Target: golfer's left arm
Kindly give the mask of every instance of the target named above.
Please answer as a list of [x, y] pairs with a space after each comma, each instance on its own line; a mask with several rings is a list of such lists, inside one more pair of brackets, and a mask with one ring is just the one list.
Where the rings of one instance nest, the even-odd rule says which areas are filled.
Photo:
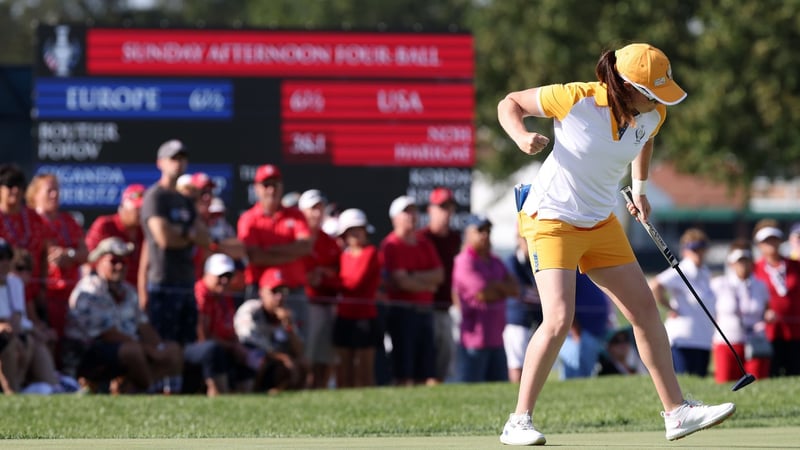
[[650, 162], [652, 157], [654, 140], [652, 138], [644, 144], [642, 149], [635, 159], [631, 162], [631, 173], [633, 192], [632, 192], [635, 205], [640, 212], [642, 221], [647, 222], [651, 211], [651, 207], [647, 198], [645, 188], [646, 182], [649, 176], [649, 172]]

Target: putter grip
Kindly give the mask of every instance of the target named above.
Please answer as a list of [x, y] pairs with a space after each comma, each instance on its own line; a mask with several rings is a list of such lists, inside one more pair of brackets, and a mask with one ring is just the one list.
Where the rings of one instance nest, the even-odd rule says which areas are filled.
[[[652, 224], [644, 221], [639, 216], [639, 221], [645, 229], [648, 234], [661, 252], [672, 268], [678, 266], [679, 262], [677, 258], [671, 252], [666, 243]], [[631, 188], [628, 186], [624, 186], [620, 191], [629, 204], [635, 205], [633, 198]], [[640, 216], [641, 212], [636, 215]]]

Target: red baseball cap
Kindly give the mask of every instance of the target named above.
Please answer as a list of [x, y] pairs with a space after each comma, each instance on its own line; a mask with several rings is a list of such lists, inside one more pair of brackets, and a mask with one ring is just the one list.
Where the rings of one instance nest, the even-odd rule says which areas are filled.
[[442, 205], [448, 203], [456, 203], [453, 192], [449, 189], [442, 187], [438, 187], [432, 191], [429, 198], [429, 202], [434, 205]]
[[192, 175], [190, 181], [191, 185], [198, 189], [202, 190], [208, 188], [213, 188], [216, 186], [212, 179], [204, 172], [198, 172], [193, 174]]
[[131, 202], [134, 207], [139, 208], [142, 206], [144, 194], [147, 188], [142, 184], [132, 184], [127, 186], [123, 192], [121, 198], [121, 203]]
[[259, 280], [259, 288], [264, 288], [266, 287], [272, 290], [278, 287], [286, 285], [283, 275], [280, 269], [276, 268], [269, 268], [263, 272]]
[[273, 178], [282, 178], [280, 170], [276, 166], [269, 164], [259, 166], [255, 174], [254, 181], [257, 183], [261, 183], [268, 179]]

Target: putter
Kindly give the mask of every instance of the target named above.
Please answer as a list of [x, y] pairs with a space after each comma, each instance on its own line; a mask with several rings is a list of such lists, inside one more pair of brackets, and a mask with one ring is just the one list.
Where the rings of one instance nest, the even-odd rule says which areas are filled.
[[[640, 219], [639, 221], [668, 262], [671, 267], [675, 269], [720, 335], [723, 339], [734, 356], [743, 376], [735, 383], [731, 389], [733, 391], [737, 391], [756, 381], [755, 376], [746, 372], [744, 365], [740, 357], [719, 326], [706, 306], [702, 301], [687, 278], [679, 267], [679, 261], [672, 253], [663, 239], [653, 225]], [[628, 203], [635, 206], [633, 199], [631, 188], [628, 185], [620, 190]]]

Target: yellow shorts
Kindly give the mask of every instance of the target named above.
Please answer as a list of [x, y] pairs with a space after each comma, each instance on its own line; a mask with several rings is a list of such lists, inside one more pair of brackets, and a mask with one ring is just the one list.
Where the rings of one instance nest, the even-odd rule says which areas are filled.
[[580, 228], [559, 220], [543, 219], [520, 212], [518, 216], [520, 233], [528, 242], [531, 262], [534, 271], [557, 268], [573, 270], [577, 267], [584, 273], [596, 268], [611, 267], [625, 264], [636, 261], [635, 256], [623, 228], [614, 214], [591, 228]]

